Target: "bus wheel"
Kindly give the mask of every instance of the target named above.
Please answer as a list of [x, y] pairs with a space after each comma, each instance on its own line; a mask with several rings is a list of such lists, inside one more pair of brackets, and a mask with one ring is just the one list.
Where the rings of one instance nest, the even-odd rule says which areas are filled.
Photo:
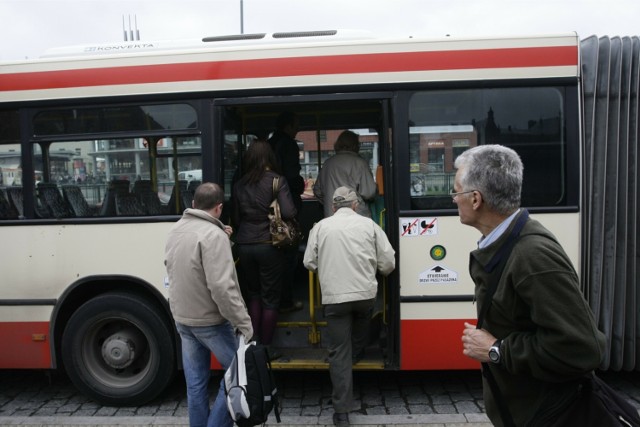
[[81, 306], [71, 317], [64, 331], [62, 341], [62, 359], [69, 377], [81, 392], [103, 404], [114, 406], [139, 406], [157, 397], [170, 383], [175, 373], [175, 349], [173, 332], [160, 313], [157, 307], [147, 300], [127, 293], [108, 293], [92, 299]]

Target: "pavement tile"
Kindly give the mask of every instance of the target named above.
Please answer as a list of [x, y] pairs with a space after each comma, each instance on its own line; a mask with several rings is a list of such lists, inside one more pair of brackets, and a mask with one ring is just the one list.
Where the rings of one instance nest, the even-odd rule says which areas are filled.
[[457, 413], [454, 406], [452, 405], [434, 405], [434, 409], [437, 414], [453, 414]]
[[452, 402], [450, 395], [446, 394], [442, 394], [444, 395], [435, 395], [431, 396], [431, 400], [434, 405], [451, 404]]
[[433, 414], [434, 412], [433, 408], [431, 406], [427, 405], [409, 405], [408, 408], [410, 413], [413, 414]]
[[483, 411], [472, 401], [465, 401], [463, 402], [458, 402], [454, 404], [457, 413], [480, 413]]

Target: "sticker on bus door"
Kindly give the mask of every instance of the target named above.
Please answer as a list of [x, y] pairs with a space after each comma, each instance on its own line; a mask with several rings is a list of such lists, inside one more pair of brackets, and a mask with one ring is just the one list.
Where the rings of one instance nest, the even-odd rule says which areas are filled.
[[418, 280], [418, 283], [422, 285], [427, 284], [443, 284], [458, 283], [458, 273], [449, 269], [442, 265], [438, 264], [420, 273]]
[[438, 235], [437, 218], [425, 217], [427, 218], [400, 218], [400, 229], [401, 237], [413, 237]]

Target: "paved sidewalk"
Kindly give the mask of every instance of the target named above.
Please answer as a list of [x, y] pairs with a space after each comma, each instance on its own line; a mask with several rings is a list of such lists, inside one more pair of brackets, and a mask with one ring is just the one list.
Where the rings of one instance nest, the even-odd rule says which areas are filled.
[[[368, 426], [487, 427], [491, 426], [484, 412], [480, 375], [479, 371], [388, 372], [356, 372], [355, 385], [356, 402], [350, 416], [352, 425], [362, 427]], [[188, 426], [184, 380], [179, 376], [171, 387], [157, 399], [141, 407], [114, 407], [102, 406], [80, 394], [64, 375], [55, 374], [50, 377], [39, 371], [0, 371], [0, 426], [164, 426]], [[330, 401], [330, 383], [327, 373], [322, 371], [290, 372], [276, 371], [282, 405], [282, 422], [278, 425], [272, 413], [268, 427], [311, 426], [332, 426], [333, 411]], [[621, 393], [640, 410], [640, 372], [628, 372], [614, 373], [606, 372], [599, 375]], [[213, 394], [220, 376], [216, 376], [209, 386]]]

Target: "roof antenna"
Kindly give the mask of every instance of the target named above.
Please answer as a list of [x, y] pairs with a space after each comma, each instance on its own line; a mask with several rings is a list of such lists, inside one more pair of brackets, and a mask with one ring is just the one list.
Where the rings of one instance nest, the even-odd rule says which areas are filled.
[[128, 15], [129, 24], [129, 28], [130, 38], [132, 42], [134, 39], [134, 35], [131, 24], [131, 15]]
[[134, 15], [135, 28], [136, 34], [136, 40], [140, 41], [140, 33], [137, 26], [137, 15]]
[[[134, 15], [134, 27], [132, 27], [131, 22], [131, 15], [128, 15], [128, 31], [125, 25], [125, 18], [122, 14], [122, 24], [124, 39], [124, 41], [140, 41], [140, 34], [139, 30], [137, 26], [137, 15]], [[135, 37], [134, 34], [134, 28], [135, 30]]]

